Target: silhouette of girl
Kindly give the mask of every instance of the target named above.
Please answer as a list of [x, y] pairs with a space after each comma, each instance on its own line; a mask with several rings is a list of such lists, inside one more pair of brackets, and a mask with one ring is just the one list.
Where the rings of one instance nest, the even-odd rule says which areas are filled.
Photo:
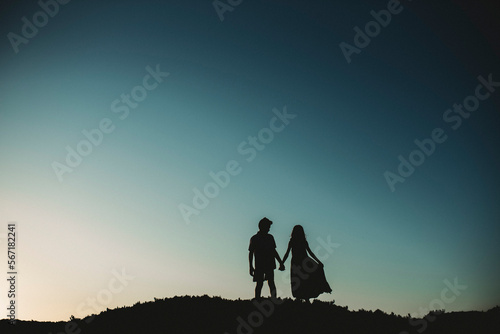
[[[291, 249], [292, 253], [291, 264], [291, 283], [292, 295], [298, 300], [303, 299], [309, 302], [309, 298], [316, 298], [323, 292], [331, 293], [332, 290], [326, 280], [322, 263], [310, 249], [307, 241], [303, 227], [300, 225], [295, 225], [292, 231], [288, 247], [283, 259], [283, 264], [288, 257]], [[306, 254], [309, 253], [311, 257]]]

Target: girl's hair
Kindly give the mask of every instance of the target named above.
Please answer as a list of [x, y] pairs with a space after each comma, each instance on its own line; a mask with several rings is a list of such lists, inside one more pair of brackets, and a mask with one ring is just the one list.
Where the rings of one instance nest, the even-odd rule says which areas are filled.
[[300, 243], [304, 243], [306, 242], [306, 238], [304, 230], [302, 226], [300, 225], [295, 225], [292, 231], [291, 235], [291, 239], [293, 242]]

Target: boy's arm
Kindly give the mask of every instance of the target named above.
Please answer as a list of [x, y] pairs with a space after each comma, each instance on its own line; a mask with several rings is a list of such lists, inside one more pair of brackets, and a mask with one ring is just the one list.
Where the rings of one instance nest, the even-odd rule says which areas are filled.
[[249, 272], [252, 277], [254, 275], [253, 258], [253, 251], [249, 251], [249, 264], [250, 268]]
[[280, 264], [279, 270], [285, 270], [284, 263], [281, 259], [278, 253], [275, 248], [274, 252], [274, 256], [278, 261]]

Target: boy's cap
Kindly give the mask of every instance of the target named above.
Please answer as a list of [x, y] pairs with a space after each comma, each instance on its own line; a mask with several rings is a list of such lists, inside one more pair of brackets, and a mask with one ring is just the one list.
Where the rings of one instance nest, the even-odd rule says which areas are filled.
[[260, 229], [265, 226], [270, 227], [270, 226], [273, 222], [266, 217], [265, 217], [260, 220], [258, 225]]

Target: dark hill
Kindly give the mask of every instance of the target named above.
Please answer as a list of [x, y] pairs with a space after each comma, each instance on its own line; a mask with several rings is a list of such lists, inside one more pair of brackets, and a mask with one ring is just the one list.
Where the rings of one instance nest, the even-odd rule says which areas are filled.
[[422, 319], [413, 319], [385, 313], [379, 310], [373, 312], [364, 310], [350, 311], [345, 307], [336, 306], [331, 303], [316, 301], [311, 304], [300, 303], [287, 299], [279, 301], [279, 305], [266, 298], [258, 304], [247, 300], [227, 300], [216, 297], [187, 297], [157, 299], [153, 302], [137, 303], [133, 306], [104, 311], [99, 314], [66, 322], [51, 322], [19, 321], [12, 326], [7, 319], [0, 321], [0, 333], [16, 333], [71, 334], [100, 333], [104, 334], [117, 333], [123, 334], [132, 333], [243, 333], [247, 334], [254, 333], [340, 333], [401, 334], [405, 332], [412, 333], [453, 333], [500, 334], [500, 310], [498, 306], [486, 312], [460, 312], [429, 314]]

